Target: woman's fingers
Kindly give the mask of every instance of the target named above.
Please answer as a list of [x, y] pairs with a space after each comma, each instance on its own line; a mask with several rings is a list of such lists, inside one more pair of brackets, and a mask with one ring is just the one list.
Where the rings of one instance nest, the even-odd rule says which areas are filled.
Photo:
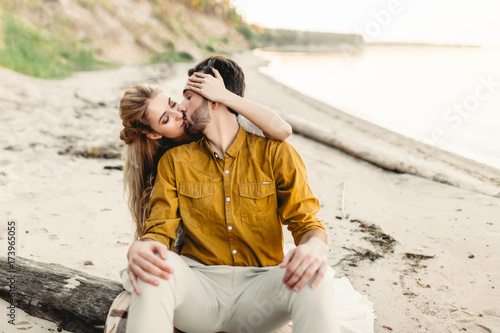
[[187, 85], [191, 90], [201, 95], [207, 99], [216, 102], [218, 102], [225, 97], [228, 92], [224, 84], [224, 82], [218, 71], [212, 68], [214, 74], [207, 74], [198, 72], [194, 73], [188, 78]]
[[203, 83], [205, 79], [204, 75], [203, 77], [196, 76], [196, 74], [194, 74], [188, 78], [188, 82], [190, 82]]
[[187, 85], [191, 91], [192, 91], [203, 96], [203, 92], [201, 88], [203, 86], [200, 84], [188, 83]]
[[191, 86], [190, 87], [190, 88], [192, 91], [201, 95], [203, 95], [201, 89], [197, 87]]
[[223, 79], [219, 71], [213, 67], [211, 67], [212, 71], [217, 79], [219, 79], [223, 81]]
[[189, 82], [188, 85], [190, 88], [200, 88], [204, 85], [202, 83], [196, 82]]
[[[188, 79], [188, 81], [195, 82], [203, 83], [206, 80], [210, 80], [212, 76], [209, 74], [198, 72], [194, 72]], [[214, 73], [215, 79], [224, 82], [223, 78], [218, 70], [212, 67], [211, 68], [212, 72]]]

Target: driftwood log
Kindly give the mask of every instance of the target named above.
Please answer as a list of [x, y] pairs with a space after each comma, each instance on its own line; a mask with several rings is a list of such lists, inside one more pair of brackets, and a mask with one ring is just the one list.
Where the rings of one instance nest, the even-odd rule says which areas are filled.
[[[350, 155], [368, 162], [389, 171], [411, 174], [424, 178], [491, 196], [500, 197], [500, 170], [468, 159], [432, 146], [403, 136], [380, 127], [379, 132], [375, 131], [376, 126], [339, 112], [339, 117], [334, 123], [343, 124], [342, 128], [330, 128], [293, 114], [283, 114], [282, 116], [292, 127], [294, 131], [314, 140], [338, 149]], [[324, 108], [322, 103], [307, 98], [308, 102], [319, 108]]]
[[[113, 301], [123, 288], [119, 283], [91, 275], [56, 264], [41, 263], [23, 258], [16, 257], [14, 262], [9, 263], [5, 257], [0, 257], [0, 298], [8, 302], [11, 302], [11, 292], [14, 292], [15, 308], [23, 310], [31, 315], [57, 323], [64, 330], [77, 333], [97, 332], [102, 333], [108, 311]], [[288, 325], [273, 333], [291, 333], [291, 326]]]
[[124, 289], [119, 283], [91, 275], [56, 264], [41, 263], [18, 257], [9, 263], [5, 257], [0, 257], [0, 297], [8, 302], [14, 299], [16, 309], [21, 309], [31, 315], [57, 323], [59, 327], [65, 330], [78, 333], [93, 332], [102, 332], [108, 311], [114, 299]]

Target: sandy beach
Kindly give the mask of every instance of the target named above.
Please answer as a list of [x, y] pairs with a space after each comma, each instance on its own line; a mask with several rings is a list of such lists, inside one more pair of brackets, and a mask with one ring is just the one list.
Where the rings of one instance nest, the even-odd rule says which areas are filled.
[[[295, 134], [288, 140], [300, 153], [307, 168], [310, 185], [322, 206], [319, 216], [327, 228], [330, 247], [330, 263], [337, 275], [347, 277], [356, 289], [374, 303], [375, 332], [500, 332], [500, 201], [499, 194], [500, 171], [443, 152], [427, 151], [424, 176], [392, 172], [299, 134]], [[1, 257], [7, 256], [7, 221], [16, 221], [17, 256], [43, 262], [56, 263], [97, 276], [119, 281], [118, 271], [125, 266], [128, 247], [132, 241], [133, 226], [123, 194], [122, 171], [115, 167], [124, 165], [120, 157], [123, 146], [118, 137], [121, 125], [118, 115], [118, 103], [125, 89], [135, 83], [155, 79], [176, 101], [180, 98], [190, 64], [177, 64], [172, 67], [166, 65], [128, 66], [113, 70], [78, 73], [64, 80], [45, 80], [30, 78], [0, 67], [0, 208], [3, 217], [0, 225]], [[386, 160], [419, 149], [422, 145], [318, 103], [272, 80], [257, 71], [260, 60], [246, 53], [235, 56], [247, 75], [247, 97], [282, 114], [297, 116], [341, 134], [344, 145]], [[34, 325], [28, 332], [57, 331], [57, 325], [18, 311], [15, 322], [28, 321]], [[0, 324], [0, 332], [17, 332], [3, 315]], [[441, 182], [428, 179], [434, 165]], [[0, 305], [5, 310], [8, 304], [1, 300]], [[443, 162], [451, 160], [447, 168]]]

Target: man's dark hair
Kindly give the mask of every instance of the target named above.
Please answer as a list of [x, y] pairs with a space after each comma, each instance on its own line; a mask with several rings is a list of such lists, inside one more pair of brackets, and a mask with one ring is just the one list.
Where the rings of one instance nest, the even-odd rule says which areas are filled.
[[[226, 89], [242, 97], [244, 96], [245, 86], [245, 79], [243, 71], [239, 65], [233, 60], [221, 55], [217, 55], [208, 58], [199, 63], [193, 68], [189, 69], [188, 74], [190, 76], [196, 72], [200, 72], [214, 76], [211, 67], [217, 69], [223, 78]], [[236, 115], [239, 113], [228, 107], [229, 111]]]

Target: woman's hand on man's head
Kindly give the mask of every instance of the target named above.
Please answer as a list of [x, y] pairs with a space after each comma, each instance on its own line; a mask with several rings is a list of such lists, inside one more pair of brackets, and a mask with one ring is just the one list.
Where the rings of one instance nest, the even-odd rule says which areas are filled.
[[134, 241], [129, 248], [127, 256], [128, 260], [128, 266], [127, 270], [132, 285], [137, 295], [140, 295], [140, 289], [138, 285], [137, 278], [139, 278], [145, 282], [155, 285], [159, 285], [159, 281], [154, 276], [168, 280], [173, 273], [173, 269], [167, 263], [168, 248], [163, 243], [146, 238], [143, 239]]
[[210, 74], [200, 73], [202, 72], [196, 72], [188, 78], [187, 85], [192, 91], [201, 95], [210, 101], [223, 103], [227, 95], [231, 93], [226, 88], [222, 77], [217, 69], [212, 68], [215, 77]]

